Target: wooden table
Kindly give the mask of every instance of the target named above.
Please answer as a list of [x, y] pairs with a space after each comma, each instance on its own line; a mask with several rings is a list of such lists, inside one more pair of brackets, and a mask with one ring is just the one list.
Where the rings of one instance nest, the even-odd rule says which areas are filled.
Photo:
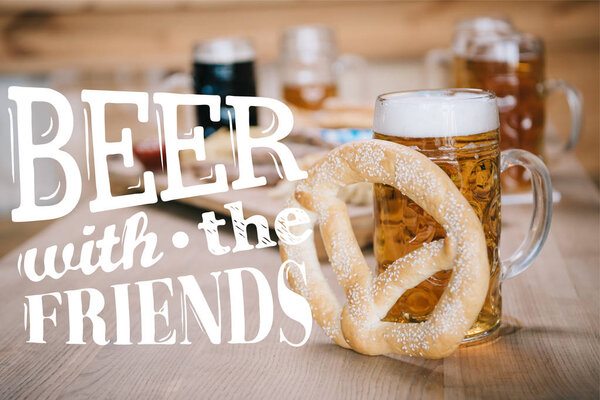
[[[277, 249], [271, 248], [216, 257], [208, 253], [203, 235], [195, 228], [202, 211], [175, 204], [166, 204], [95, 214], [88, 213], [86, 203], [0, 260], [0, 398], [277, 398], [447, 398], [451, 399], [496, 398], [599, 398], [599, 193], [573, 157], [554, 168], [553, 185], [564, 194], [561, 203], [556, 205], [551, 233], [544, 249], [531, 269], [505, 284], [503, 290], [504, 324], [500, 338], [494, 342], [463, 348], [444, 360], [426, 360], [406, 357], [364, 356], [338, 347], [331, 343], [315, 324], [308, 344], [297, 349], [279, 342], [279, 327], [292, 340], [299, 340], [303, 333], [301, 326], [284, 315], [277, 302], [276, 280], [280, 259]], [[46, 344], [26, 344], [27, 334], [23, 327], [23, 303], [26, 295], [90, 287], [99, 289], [104, 295], [108, 338], [115, 336], [114, 301], [110, 285], [194, 274], [214, 311], [216, 294], [210, 272], [246, 266], [260, 269], [267, 278], [274, 296], [275, 312], [272, 330], [266, 339], [258, 344], [238, 345], [226, 344], [230, 337], [230, 312], [226, 280], [222, 279], [223, 344], [213, 345], [191, 319], [191, 345], [91, 345], [90, 326], [85, 324], [87, 345], [68, 345], [67, 308], [64, 301], [57, 313], [58, 328], [46, 324]], [[166, 254], [156, 266], [146, 269], [136, 265], [128, 271], [98, 272], [88, 276], [73, 271], [61, 279], [31, 283], [17, 273], [18, 254], [33, 246], [43, 250], [49, 245], [73, 242], [77, 246], [83, 242], [81, 231], [84, 225], [95, 225], [99, 236], [106, 225], [115, 223], [119, 232], [126, 218], [141, 209], [148, 214], [149, 229], [159, 234], [159, 246]], [[528, 225], [529, 206], [510, 206], [503, 209], [502, 249], [505, 254], [516, 247]], [[258, 326], [256, 289], [250, 282], [245, 294], [248, 337], [254, 336]], [[170, 297], [165, 289], [154, 295], [157, 304], [169, 298], [169, 320], [181, 336], [178, 286], [175, 281], [175, 297]], [[139, 297], [133, 289], [129, 295], [133, 341], [139, 340]], [[185, 249], [174, 249], [169, 238], [176, 231], [189, 232], [191, 244]], [[229, 245], [234, 241], [228, 230], [221, 240]]]

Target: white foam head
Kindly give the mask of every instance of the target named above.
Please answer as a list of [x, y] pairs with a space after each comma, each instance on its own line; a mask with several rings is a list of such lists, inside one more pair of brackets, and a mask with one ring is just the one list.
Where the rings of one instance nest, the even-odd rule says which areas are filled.
[[478, 37], [497, 38], [515, 33], [516, 32], [512, 24], [508, 19], [500, 17], [477, 17], [475, 18], [465, 19], [461, 21], [456, 25], [453, 38], [452, 50], [455, 55], [461, 55], [465, 53], [469, 39]]
[[255, 57], [254, 49], [250, 41], [244, 38], [232, 37], [223, 37], [207, 40], [196, 45], [194, 49], [194, 61], [207, 64], [231, 64], [241, 62], [253, 61]]
[[498, 110], [495, 96], [490, 92], [473, 89], [446, 89], [439, 90], [409, 91], [385, 94], [378, 97], [375, 107], [373, 130], [378, 133], [391, 136], [404, 137], [441, 137], [464, 136], [488, 132], [499, 128]]

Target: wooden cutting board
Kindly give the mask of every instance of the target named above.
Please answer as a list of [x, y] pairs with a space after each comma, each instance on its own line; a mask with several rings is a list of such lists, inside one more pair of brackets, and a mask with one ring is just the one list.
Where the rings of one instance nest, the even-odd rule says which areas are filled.
[[[199, 208], [210, 210], [229, 217], [229, 211], [223, 205], [242, 200], [244, 215], [247, 217], [258, 214], [263, 215], [268, 222], [270, 228], [274, 228], [275, 219], [280, 211], [286, 208], [286, 199], [273, 197], [269, 194], [272, 187], [260, 187], [240, 190], [230, 190], [226, 192], [180, 199], [179, 202]], [[348, 212], [356, 239], [361, 248], [372, 244], [374, 231], [373, 218], [373, 205], [362, 206], [348, 205]], [[112, 189], [120, 191], [143, 190], [139, 183], [143, 172], [140, 167], [125, 168], [121, 161], [109, 161], [110, 178]], [[167, 188], [167, 175], [160, 171], [154, 171], [155, 183], [158, 192]], [[319, 259], [326, 259], [327, 257], [322, 241], [319, 230], [315, 230], [315, 241]], [[182, 170], [182, 179], [185, 186], [198, 184], [198, 178], [191, 172]]]

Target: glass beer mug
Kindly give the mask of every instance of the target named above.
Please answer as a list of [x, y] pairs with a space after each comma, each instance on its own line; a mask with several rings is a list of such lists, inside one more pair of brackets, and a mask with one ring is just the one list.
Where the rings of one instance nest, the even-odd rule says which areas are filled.
[[[209, 40], [197, 44], [194, 49], [194, 62], [193, 71], [194, 89], [196, 94], [221, 95], [221, 121], [215, 122], [210, 119], [208, 107], [197, 107], [197, 118], [198, 124], [204, 127], [206, 136], [223, 126], [228, 126], [228, 117], [230, 113], [235, 118], [234, 110], [225, 104], [225, 99], [227, 95], [246, 96], [256, 96], [254, 63], [255, 57], [255, 52], [251, 42], [246, 38], [228, 37]], [[250, 125], [257, 126], [257, 112], [256, 107], [251, 107], [249, 111]]]
[[[195, 94], [217, 95], [221, 96], [220, 121], [211, 121], [208, 106], [195, 106], [196, 125], [191, 114], [187, 112], [184, 118], [188, 129], [197, 125], [204, 127], [204, 135], [208, 136], [222, 127], [229, 127], [229, 120], [235, 123], [235, 111], [224, 102], [227, 95], [244, 96], [256, 96], [255, 71], [255, 50], [250, 40], [240, 37], [224, 37], [210, 39], [197, 43], [193, 50], [193, 68], [192, 75], [181, 73], [172, 74], [159, 84], [158, 91], [171, 91], [182, 90], [188, 93], [192, 87]], [[252, 106], [249, 111], [250, 126], [258, 125], [257, 109]]]
[[471, 37], [480, 36], [486, 36], [490, 37], [509, 34], [517, 32], [508, 18], [504, 17], [481, 16], [481, 17], [462, 19], [455, 25], [453, 34], [451, 47], [448, 49], [433, 49], [428, 52], [425, 59], [426, 76], [430, 87], [444, 87], [453, 86], [456, 74], [463, 70], [457, 66], [462, 62], [461, 56], [464, 52], [468, 41]]
[[281, 39], [280, 58], [280, 67], [283, 90], [283, 99], [287, 103], [303, 109], [312, 110], [319, 110], [326, 99], [337, 95], [337, 87], [334, 76], [334, 66], [337, 56], [337, 48], [333, 29], [323, 25], [293, 26], [285, 30]]
[[[544, 46], [540, 39], [527, 34], [514, 33], [509, 35], [491, 36], [472, 36], [465, 42], [463, 52], [456, 57], [459, 61], [455, 62], [455, 86], [460, 87], [477, 88], [493, 91], [497, 97], [500, 119], [501, 150], [517, 148], [526, 150], [544, 158], [552, 159], [574, 147], [578, 141], [582, 120], [582, 99], [578, 90], [564, 81], [555, 79], [545, 80]], [[554, 92], [563, 92], [566, 96], [571, 115], [571, 127], [568, 140], [562, 145], [547, 149], [545, 145], [545, 99]], [[525, 169], [519, 168], [509, 172], [503, 185], [506, 190], [518, 191], [529, 187], [529, 177]]]
[[[500, 153], [498, 110], [494, 94], [488, 91], [464, 89], [450, 89], [435, 91], [409, 91], [380, 95], [376, 101], [373, 129], [375, 138], [399, 143], [421, 152], [445, 171], [471, 205], [483, 224], [491, 275], [487, 297], [478, 318], [466, 335], [465, 343], [489, 337], [498, 331], [501, 319], [501, 285], [503, 281], [521, 273], [530, 265], [543, 246], [550, 227], [552, 206], [550, 177], [547, 169], [537, 156], [522, 150], [510, 150]], [[427, 243], [445, 237], [444, 229], [415, 203], [393, 187], [375, 183], [375, 224], [374, 249], [378, 272], [382, 272], [394, 261]], [[531, 173], [534, 190], [533, 214], [530, 228], [522, 244], [512, 256], [501, 261], [498, 252], [501, 228], [500, 219], [500, 172], [514, 166], [523, 166]], [[427, 319], [443, 292], [453, 271], [449, 270], [437, 273], [404, 294], [390, 310], [384, 320], [400, 322], [419, 322]]]
[[326, 25], [303, 25], [287, 28], [283, 33], [280, 44], [279, 68], [282, 84], [283, 99], [287, 104], [303, 110], [313, 111], [322, 109], [325, 101], [329, 98], [335, 97], [350, 102], [360, 102], [365, 93], [364, 80], [366, 64], [364, 59], [356, 55], [346, 54], [338, 56], [338, 51], [334, 31]]

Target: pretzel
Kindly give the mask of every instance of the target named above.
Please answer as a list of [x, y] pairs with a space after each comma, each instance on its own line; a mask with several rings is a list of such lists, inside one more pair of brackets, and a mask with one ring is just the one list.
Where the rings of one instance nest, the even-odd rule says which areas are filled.
[[[306, 210], [313, 224], [319, 225], [330, 263], [346, 296], [346, 303], [342, 308], [322, 272], [317, 258], [313, 236], [297, 245], [281, 244], [282, 259], [295, 261], [288, 263], [287, 277], [291, 288], [307, 300], [315, 320], [337, 345], [368, 355], [393, 353], [430, 358], [440, 358], [449, 355], [457, 348], [482, 308], [489, 284], [489, 267], [483, 228], [475, 212], [450, 179], [441, 169], [423, 155], [402, 145], [383, 140], [368, 140], [348, 143], [333, 150], [310, 170], [307, 179], [299, 183], [288, 205]], [[383, 183], [394, 187], [413, 200], [442, 225], [446, 232], [444, 239], [425, 244], [420, 248], [392, 263], [383, 273], [373, 278], [353, 233], [345, 204], [335, 196], [340, 187], [357, 182]], [[380, 321], [403, 293], [439, 271], [453, 269], [449, 284], [427, 321], [416, 323], [398, 323]], [[305, 267], [306, 282], [299, 268]], [[294, 226], [291, 232], [299, 232], [300, 226]]]

